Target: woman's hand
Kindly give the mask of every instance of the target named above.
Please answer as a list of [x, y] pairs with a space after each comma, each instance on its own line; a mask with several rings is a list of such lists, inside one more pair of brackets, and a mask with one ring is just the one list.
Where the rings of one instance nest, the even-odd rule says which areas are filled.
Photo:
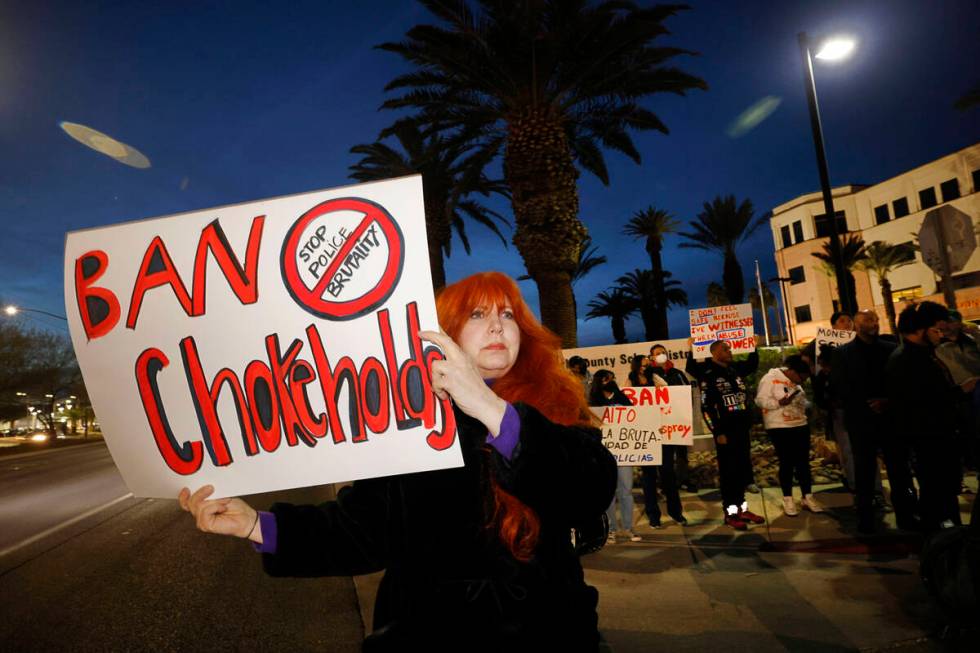
[[498, 435], [507, 404], [489, 388], [479, 373], [475, 364], [463, 350], [447, 334], [430, 331], [419, 331], [419, 337], [439, 346], [445, 356], [444, 360], [433, 361], [431, 372], [431, 384], [433, 392], [441, 399], [450, 397], [463, 412], [484, 424], [494, 437]]
[[261, 529], [257, 524], [258, 513], [240, 498], [228, 498], [213, 500], [206, 500], [215, 491], [212, 485], [205, 485], [192, 494], [186, 487], [181, 490], [178, 496], [180, 507], [194, 515], [198, 529], [204, 532], [235, 536], [241, 538], [247, 538], [259, 544], [262, 543]]

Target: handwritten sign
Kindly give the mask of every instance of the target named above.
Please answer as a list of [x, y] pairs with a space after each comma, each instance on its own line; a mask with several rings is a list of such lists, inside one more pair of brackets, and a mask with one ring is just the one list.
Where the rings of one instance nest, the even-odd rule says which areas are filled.
[[853, 340], [856, 335], [855, 331], [833, 329], [828, 327], [818, 327], [816, 337], [816, 352], [819, 354], [821, 347], [825, 345], [836, 347], [847, 343]]
[[662, 444], [689, 446], [693, 445], [692, 400], [690, 386], [671, 386], [660, 388], [644, 387], [640, 388], [624, 387], [623, 392], [633, 402], [631, 406], [591, 407], [592, 411], [602, 420], [603, 443], [616, 457], [619, 465], [660, 465], [662, 461]]
[[428, 263], [421, 180], [416, 176], [73, 232], [67, 235], [65, 258], [66, 308], [74, 347], [109, 449], [128, 487], [138, 496], [173, 498], [181, 487], [213, 484], [219, 497], [463, 465], [450, 402], [436, 399], [429, 385], [429, 368], [442, 352], [417, 338], [419, 328], [438, 329]]
[[689, 310], [690, 332], [693, 339], [693, 355], [695, 359], [702, 360], [710, 357], [710, 344], [718, 340], [725, 340], [731, 345], [733, 354], [748, 353], [755, 350], [755, 344], [751, 304], [745, 304], [693, 309]]

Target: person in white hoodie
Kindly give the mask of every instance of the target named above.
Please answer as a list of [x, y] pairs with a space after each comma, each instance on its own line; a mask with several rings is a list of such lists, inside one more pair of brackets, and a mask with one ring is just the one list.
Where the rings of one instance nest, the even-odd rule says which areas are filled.
[[806, 414], [807, 402], [802, 385], [810, 375], [810, 368], [800, 355], [790, 355], [784, 362], [783, 366], [770, 369], [759, 382], [756, 403], [762, 409], [764, 425], [774, 445], [779, 462], [779, 480], [783, 495], [784, 513], [788, 516], [796, 516], [798, 512], [793, 496], [793, 480], [794, 474], [802, 492], [802, 507], [816, 513], [825, 511], [812, 495], [812, 482], [809, 464], [810, 442], [810, 430]]

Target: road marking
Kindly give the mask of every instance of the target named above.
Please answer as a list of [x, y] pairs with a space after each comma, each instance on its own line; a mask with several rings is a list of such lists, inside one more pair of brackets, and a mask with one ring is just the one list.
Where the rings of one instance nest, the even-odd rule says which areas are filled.
[[99, 506], [91, 509], [43, 531], [4, 549], [0, 550], [0, 558], [51, 535], [56, 532], [68, 527], [117, 504], [123, 501], [133, 497], [133, 493], [128, 493]]

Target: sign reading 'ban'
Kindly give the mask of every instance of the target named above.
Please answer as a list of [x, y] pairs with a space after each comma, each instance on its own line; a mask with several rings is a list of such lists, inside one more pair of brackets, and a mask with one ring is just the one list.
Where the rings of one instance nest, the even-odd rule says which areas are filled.
[[337, 198], [316, 205], [301, 216], [288, 231], [281, 253], [281, 268], [284, 284], [295, 301], [311, 314], [330, 320], [350, 320], [370, 312], [383, 304], [397, 285], [402, 271], [404, 255], [404, 240], [398, 224], [382, 206], [362, 198]]

